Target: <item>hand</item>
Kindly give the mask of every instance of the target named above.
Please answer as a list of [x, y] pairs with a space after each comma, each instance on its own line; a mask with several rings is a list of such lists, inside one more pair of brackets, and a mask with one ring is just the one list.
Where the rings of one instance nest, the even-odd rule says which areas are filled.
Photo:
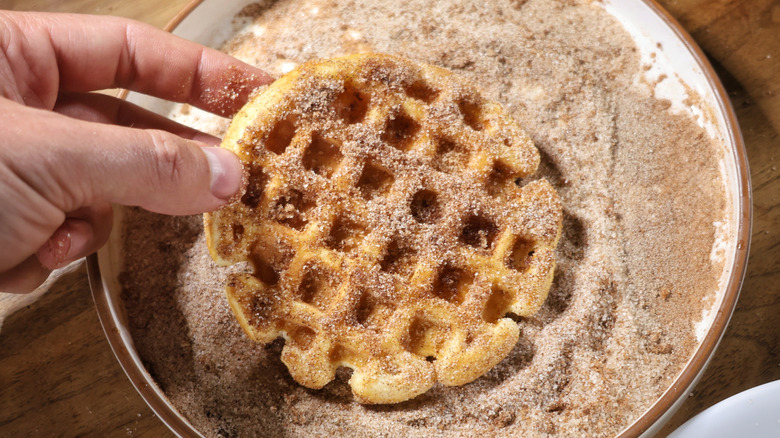
[[42, 283], [52, 270], [94, 252], [107, 241], [111, 225], [111, 203], [140, 206], [154, 212], [177, 215], [200, 213], [218, 208], [241, 189], [241, 164], [232, 153], [212, 146], [218, 139], [185, 127], [116, 98], [87, 92], [107, 88], [123, 88], [187, 104], [227, 117], [242, 107], [253, 89], [270, 81], [269, 75], [217, 51], [189, 42], [147, 25], [118, 18], [0, 11], [0, 249], [0, 292], [29, 292]]

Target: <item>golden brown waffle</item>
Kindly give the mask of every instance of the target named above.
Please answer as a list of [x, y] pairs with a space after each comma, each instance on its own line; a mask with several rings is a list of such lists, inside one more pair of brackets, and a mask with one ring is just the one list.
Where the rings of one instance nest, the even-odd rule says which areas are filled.
[[243, 329], [255, 341], [267, 343], [282, 335], [287, 340], [281, 355], [293, 378], [306, 387], [320, 388], [332, 380], [339, 365], [354, 369], [349, 382], [358, 401], [365, 403], [396, 403], [425, 392], [436, 382], [458, 386], [476, 379], [504, 358], [518, 341], [519, 327], [507, 314], [531, 315], [542, 305], [553, 279], [554, 249], [560, 233], [562, 214], [558, 196], [546, 180], [525, 181], [537, 168], [540, 156], [530, 140], [498, 104], [486, 100], [472, 87], [448, 71], [387, 55], [364, 54], [304, 64], [280, 79], [246, 105], [234, 119], [221, 145], [235, 152], [249, 168], [248, 188], [241, 200], [205, 217], [208, 242], [212, 256], [221, 266], [249, 260], [255, 273], [232, 275], [227, 286], [228, 301]]

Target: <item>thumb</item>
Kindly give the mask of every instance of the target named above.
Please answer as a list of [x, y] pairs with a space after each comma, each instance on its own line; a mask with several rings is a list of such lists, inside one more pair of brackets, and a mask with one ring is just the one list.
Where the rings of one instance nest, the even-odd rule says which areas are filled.
[[105, 240], [107, 215], [93, 215], [92, 221], [68, 222], [68, 215], [84, 208], [94, 208], [111, 203], [139, 206], [154, 212], [175, 215], [195, 214], [213, 210], [224, 204], [240, 190], [243, 178], [241, 162], [232, 152], [180, 137], [162, 130], [143, 130], [78, 120], [47, 111], [25, 107], [0, 97], [0, 113], [3, 119], [0, 143], [0, 246], [11, 251], [0, 251], [0, 287], [11, 282], [16, 290], [29, 289], [30, 279], [37, 280], [46, 270], [31, 257], [42, 248], [63, 225], [63, 234], [73, 240], [45, 260], [50, 267], [99, 247]]
[[5, 158], [19, 163], [21, 173], [26, 173], [25, 181], [38, 194], [62, 212], [68, 212], [93, 205], [108, 202], [142, 207], [153, 212], [175, 215], [195, 214], [213, 210], [224, 204], [242, 188], [242, 164], [232, 152], [180, 137], [166, 131], [137, 129], [77, 120], [58, 114], [24, 107], [23, 112], [33, 111], [38, 113], [36, 117], [25, 117], [27, 124], [36, 125], [17, 133], [16, 143], [30, 146], [5, 151]]
[[224, 204], [240, 190], [242, 183], [242, 165], [238, 158], [230, 151], [192, 140], [185, 139], [164, 131], [111, 127], [107, 127], [105, 139], [107, 146], [102, 146], [99, 154], [89, 150], [79, 161], [90, 168], [85, 192], [91, 192], [91, 201], [105, 201], [126, 205], [136, 205], [154, 212], [175, 215], [195, 214], [213, 210]]

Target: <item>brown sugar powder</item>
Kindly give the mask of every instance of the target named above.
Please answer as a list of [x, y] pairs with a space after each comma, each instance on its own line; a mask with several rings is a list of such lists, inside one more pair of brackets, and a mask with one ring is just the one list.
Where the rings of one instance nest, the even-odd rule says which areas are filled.
[[[279, 76], [303, 61], [364, 51], [392, 53], [448, 68], [479, 85], [487, 97], [501, 103], [525, 129], [543, 154], [539, 173], [557, 188], [564, 205], [564, 230], [558, 249], [554, 285], [542, 309], [534, 317], [517, 319], [523, 333], [512, 353], [484, 376], [462, 387], [437, 386], [415, 399], [395, 405], [369, 406], [356, 403], [346, 382], [350, 371], [341, 369], [335, 381], [318, 391], [296, 385], [279, 359], [282, 340], [265, 346], [248, 341], [230, 311], [223, 293], [226, 271], [248, 267], [217, 268], [207, 253], [200, 217], [171, 218], [129, 208], [124, 231], [126, 262], [121, 279], [131, 332], [141, 358], [170, 401], [206, 436], [399, 436], [414, 437], [485, 436], [614, 435], [635, 420], [666, 390], [696, 348], [694, 325], [714, 299], [723, 265], [709, 260], [716, 235], [714, 224], [727, 218], [727, 197], [718, 167], [720, 148], [690, 117], [670, 113], [667, 102], [658, 101], [634, 82], [641, 69], [638, 52], [628, 34], [600, 7], [587, 1], [509, 1], [482, 2], [462, 0], [389, 2], [382, 0], [328, 1], [290, 0], [257, 4], [243, 12], [255, 22], [226, 45], [225, 51]], [[181, 117], [218, 136], [227, 122], [193, 115], [194, 110]]]

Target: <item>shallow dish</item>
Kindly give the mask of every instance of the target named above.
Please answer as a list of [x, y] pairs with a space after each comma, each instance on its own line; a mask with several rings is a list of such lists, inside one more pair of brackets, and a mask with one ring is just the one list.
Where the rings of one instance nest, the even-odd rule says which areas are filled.
[[[652, 435], [659, 429], [684, 400], [689, 391], [700, 377], [724, 332], [735, 305], [745, 270], [749, 244], [751, 199], [746, 154], [735, 116], [723, 88], [702, 52], [676, 22], [653, 1], [602, 1], [601, 6], [615, 17], [632, 36], [642, 55], [642, 62], [650, 66], [644, 73], [644, 80], [653, 87], [656, 97], [668, 99], [674, 111], [688, 112], [712, 136], [719, 139], [726, 149], [721, 169], [730, 194], [730, 225], [721, 242], [726, 262], [720, 282], [720, 289], [710, 312], [706, 313], [697, 327], [699, 345], [674, 381], [645, 413], [621, 432], [620, 436]], [[120, 233], [114, 233], [106, 247], [88, 260], [90, 282], [98, 313], [112, 349], [133, 384], [155, 413], [177, 434], [183, 436], [199, 436], [197, 430], [173, 407], [145, 368], [136, 350], [128, 328], [128, 321], [120, 299], [118, 276], [123, 254]], [[192, 2], [169, 26], [175, 34], [215, 47], [221, 46], [243, 23], [232, 19], [250, 0], [236, 0], [229, 2]], [[127, 99], [162, 114], [167, 114], [171, 107], [169, 103], [131, 93]], [[114, 229], [119, 231], [122, 218], [121, 211], [116, 211]]]

